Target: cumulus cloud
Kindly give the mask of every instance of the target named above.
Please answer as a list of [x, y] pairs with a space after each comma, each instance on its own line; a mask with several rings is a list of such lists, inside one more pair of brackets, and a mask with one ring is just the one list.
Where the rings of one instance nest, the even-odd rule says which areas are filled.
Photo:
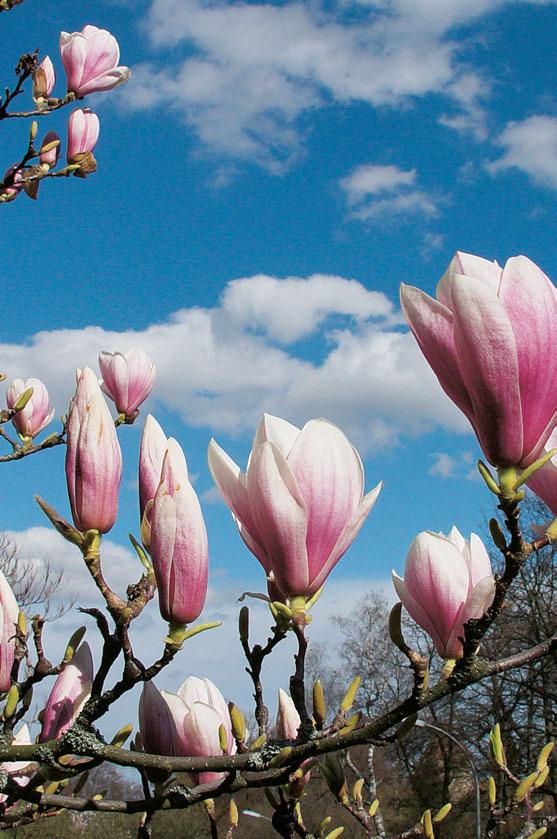
[[502, 157], [488, 164], [487, 168], [492, 174], [512, 168], [516, 168], [524, 172], [535, 182], [547, 186], [557, 188], [557, 117], [535, 115], [522, 121], [509, 123], [496, 139], [496, 144], [505, 150]]
[[399, 314], [384, 293], [369, 290], [354, 280], [321, 275], [282, 279], [259, 275], [229, 282], [218, 306], [209, 309], [196, 307], [177, 311], [166, 320], [139, 331], [108, 331], [96, 326], [38, 332], [23, 344], [0, 344], [0, 366], [10, 377], [35, 375], [46, 382], [58, 412], [62, 414], [75, 384], [73, 368], [87, 364], [96, 369], [98, 352], [142, 346], [158, 366], [155, 396], [166, 407], [179, 413], [187, 424], [234, 433], [253, 430], [263, 410], [283, 416], [298, 424], [318, 415], [337, 423], [365, 450], [396, 443], [400, 435], [416, 435], [438, 426], [467, 431], [467, 423], [441, 390], [409, 332], [400, 325]]
[[222, 0], [153, 0], [144, 23], [156, 55], [165, 56], [164, 70], [155, 61], [134, 67], [134, 74], [121, 100], [125, 107], [139, 110], [159, 106], [174, 109], [194, 131], [205, 148], [218, 155], [254, 160], [277, 174], [283, 172], [302, 153], [304, 136], [299, 117], [333, 103], [363, 102], [371, 106], [405, 107], [416, 98], [436, 93], [452, 108], [442, 119], [445, 125], [483, 137], [485, 133], [482, 101], [489, 92], [489, 82], [466, 64], [458, 29], [494, 12], [512, 0], [389, 0], [369, 2], [307, 3], [295, 0], [279, 5], [268, 2], [229, 2]]
[[432, 198], [422, 191], [416, 188], [416, 169], [406, 171], [395, 165], [364, 164], [357, 167], [346, 177], [339, 181], [339, 185], [345, 194], [351, 217], [362, 221], [400, 214], [418, 213], [430, 216], [437, 214], [437, 208]]

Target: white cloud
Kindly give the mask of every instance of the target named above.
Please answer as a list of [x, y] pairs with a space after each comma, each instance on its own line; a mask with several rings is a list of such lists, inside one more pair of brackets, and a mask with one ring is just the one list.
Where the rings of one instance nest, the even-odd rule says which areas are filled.
[[284, 280], [261, 275], [228, 283], [218, 307], [183, 309], [141, 331], [111, 332], [95, 326], [39, 332], [24, 344], [0, 344], [0, 369], [11, 377], [35, 375], [46, 382], [58, 414], [63, 412], [74, 387], [74, 367], [87, 364], [95, 368], [99, 350], [126, 350], [139, 344], [151, 355], [158, 369], [154, 398], [181, 415], [186, 424], [235, 433], [254, 429], [263, 410], [279, 414], [299, 424], [314, 416], [325, 416], [337, 423], [362, 447], [375, 448], [396, 442], [401, 434], [415, 435], [438, 426], [467, 431], [467, 423], [443, 393], [408, 331], [400, 329], [398, 314], [385, 294], [369, 290], [354, 280], [316, 275], [306, 279], [291, 277]]
[[535, 115], [522, 121], [509, 123], [496, 139], [496, 144], [504, 149], [503, 156], [487, 165], [488, 170], [493, 173], [512, 168], [520, 169], [541, 185], [557, 188], [557, 117]]
[[[298, 117], [334, 102], [343, 103], [362, 102], [375, 106], [405, 107], [424, 95], [439, 94], [456, 110], [443, 117], [444, 124], [483, 136], [485, 131], [481, 101], [489, 91], [489, 83], [466, 64], [458, 28], [496, 10], [511, 0], [479, 0], [463, 3], [458, 0], [389, 0], [383, 3], [323, 2], [248, 3], [219, 0], [153, 0], [144, 25], [157, 55], [168, 56], [163, 70], [153, 62], [137, 66], [120, 102], [132, 109], [144, 109], [158, 105], [175, 110], [190, 125], [205, 148], [218, 155], [254, 160], [277, 174], [283, 171], [302, 153], [303, 134]], [[358, 5], [357, 15], [349, 14]]]
[[363, 221], [396, 215], [421, 213], [429, 216], [437, 214], [437, 208], [432, 198], [422, 191], [416, 188], [416, 169], [406, 171], [395, 165], [362, 164], [354, 169], [352, 173], [338, 182], [345, 194], [351, 217]]
[[474, 458], [473, 454], [469, 451], [463, 451], [455, 455], [442, 452], [438, 452], [434, 454], [434, 462], [428, 471], [430, 475], [436, 476], [445, 479], [453, 478], [471, 480], [477, 480], [480, 476], [477, 467], [472, 465]]
[[456, 463], [454, 458], [446, 453], [439, 452], [435, 454], [435, 461], [429, 470], [429, 474], [445, 478], [453, 477], [455, 473], [455, 469]]

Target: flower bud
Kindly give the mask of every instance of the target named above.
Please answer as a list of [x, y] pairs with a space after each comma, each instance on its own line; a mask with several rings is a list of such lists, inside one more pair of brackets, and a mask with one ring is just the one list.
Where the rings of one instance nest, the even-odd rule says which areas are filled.
[[15, 407], [20, 396], [31, 387], [33, 392], [26, 405], [13, 416], [12, 423], [22, 438], [33, 439], [51, 422], [54, 415], [54, 411], [49, 403], [48, 391], [41, 380], [34, 378], [24, 380], [16, 378], [7, 390], [6, 397], [7, 404], [10, 409]]
[[100, 129], [99, 120], [96, 114], [86, 108], [73, 111], [68, 121], [67, 164], [79, 164], [80, 168], [73, 173], [80, 177], [85, 177], [96, 170], [96, 162], [92, 153], [98, 139]]
[[90, 368], [83, 368], [71, 406], [67, 427], [66, 473], [68, 490], [74, 523], [77, 529], [83, 532], [93, 529], [105, 533], [111, 529], [115, 521], [118, 509], [118, 492], [121, 478], [122, 458], [114, 424], [95, 375]]
[[464, 626], [471, 618], [480, 618], [490, 606], [494, 596], [495, 586], [488, 554], [481, 540], [474, 533], [467, 542], [454, 526], [448, 537], [428, 531], [420, 533], [412, 542], [407, 556], [404, 580], [393, 571], [393, 583], [397, 593], [408, 613], [430, 636], [439, 654], [445, 658], [462, 658], [463, 652], [461, 639], [464, 635]]
[[116, 353], [101, 352], [99, 356], [99, 366], [103, 380], [102, 389], [114, 402], [118, 412], [130, 417], [136, 415], [139, 407], [148, 397], [153, 387], [155, 378], [155, 368], [148, 355], [141, 348], [135, 348], [125, 353], [115, 352]]
[[[60, 138], [56, 131], [49, 131], [44, 137], [41, 145], [40, 158], [40, 163], [51, 168], [55, 166], [61, 153], [61, 147]], [[48, 148], [58, 139], [58, 144]]]
[[277, 738], [283, 740], [296, 740], [301, 722], [299, 714], [295, 706], [293, 701], [283, 689], [279, 688], [278, 695], [278, 708], [276, 721], [277, 733]]
[[39, 65], [34, 75], [33, 82], [33, 97], [35, 101], [49, 97], [53, 89], [55, 82], [55, 69], [49, 56], [45, 56], [43, 60]]
[[90, 695], [93, 679], [93, 663], [90, 648], [87, 642], [83, 642], [69, 664], [66, 664], [56, 680], [49, 696], [42, 718], [42, 729], [39, 741], [43, 742], [61, 737], [71, 726], [79, 714]]
[[189, 480], [186, 462], [182, 450], [175, 441], [170, 441], [163, 462], [160, 484], [155, 496], [151, 517], [150, 549], [159, 595], [159, 607], [163, 618], [172, 624], [181, 625], [192, 623], [200, 614], [204, 605], [207, 591], [208, 561], [207, 535], [204, 520], [197, 496]]

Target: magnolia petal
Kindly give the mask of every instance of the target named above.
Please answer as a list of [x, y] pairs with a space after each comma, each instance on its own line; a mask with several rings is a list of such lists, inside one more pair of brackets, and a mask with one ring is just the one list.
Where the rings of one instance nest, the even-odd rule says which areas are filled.
[[306, 545], [307, 517], [303, 499], [288, 463], [278, 448], [273, 443], [265, 442], [254, 451], [247, 476], [247, 491], [257, 531], [268, 556], [279, 588], [287, 595], [306, 594], [309, 583], [308, 562]]
[[458, 658], [462, 657], [462, 643], [460, 639], [464, 637], [464, 625], [471, 619], [477, 619], [482, 617], [492, 603], [495, 592], [495, 581], [492, 575], [480, 581], [473, 589], [470, 593], [459, 614], [447, 643], [446, 652], [446, 656], [452, 658]]
[[143, 750], [148, 753], [172, 756], [176, 754], [175, 742], [178, 729], [164, 692], [159, 692], [151, 681], [145, 681], [140, 698], [138, 711], [140, 736]]
[[285, 458], [288, 458], [289, 453], [300, 434], [300, 429], [287, 421], [279, 417], [264, 413], [263, 417], [257, 429], [252, 446], [252, 451], [265, 442], [270, 442], [274, 444], [278, 447]]
[[437, 651], [443, 656], [445, 647], [445, 639], [441, 637], [436, 626], [430, 618], [428, 613], [409, 592], [404, 580], [397, 575], [395, 571], [392, 571], [392, 581], [397, 595], [402, 604], [410, 616], [431, 638]]
[[443, 390], [471, 421], [473, 417], [472, 405], [460, 370], [458, 354], [455, 348], [453, 318], [452, 312], [444, 305], [416, 288], [402, 284], [400, 291], [401, 304], [404, 314], [423, 354], [436, 375]]
[[452, 284], [455, 346], [459, 356], [462, 378], [472, 404], [474, 413], [472, 421], [481, 446], [488, 460], [495, 466], [509, 466], [519, 464], [522, 458], [523, 442], [523, 428], [516, 343], [509, 319], [496, 294], [484, 283], [473, 278], [456, 275]]
[[359, 456], [340, 429], [322, 418], [306, 423], [291, 449], [288, 459], [288, 464], [295, 478], [307, 514], [307, 531], [306, 540], [309, 578], [310, 582], [318, 575], [332, 552], [339, 537], [361, 502], [363, 494], [364, 476], [363, 466]]
[[327, 561], [319, 573], [312, 582], [308, 595], [310, 596], [316, 592], [323, 584], [331, 571], [350, 546], [358, 534], [368, 515], [373, 508], [376, 502], [383, 485], [381, 481], [376, 487], [366, 494], [362, 500], [340, 535]]
[[538, 457], [550, 431], [547, 427], [554, 415], [557, 404], [557, 330], [555, 326], [557, 315], [554, 286], [538, 266], [525, 257], [521, 256], [507, 260], [503, 274], [499, 299], [504, 307], [515, 338], [518, 366], [520, 397], [524, 424], [523, 457], [521, 465], [526, 466]]

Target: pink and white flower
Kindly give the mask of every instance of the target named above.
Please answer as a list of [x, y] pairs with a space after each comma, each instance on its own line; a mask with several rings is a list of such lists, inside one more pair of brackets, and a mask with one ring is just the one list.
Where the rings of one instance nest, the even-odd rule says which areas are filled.
[[43, 382], [36, 378], [30, 378], [26, 380], [16, 378], [7, 390], [6, 397], [8, 408], [13, 409], [21, 395], [29, 388], [33, 388], [33, 393], [25, 407], [13, 416], [12, 422], [22, 439], [33, 439], [53, 420], [54, 410], [50, 404], [48, 392]]
[[489, 556], [485, 547], [477, 535], [473, 533], [468, 542], [454, 526], [448, 536], [427, 531], [418, 534], [411, 544], [406, 560], [404, 580], [392, 571], [393, 583], [397, 594], [409, 614], [430, 636], [438, 653], [444, 658], [461, 658], [463, 653], [462, 639], [464, 635], [464, 626], [469, 620], [482, 617], [492, 603], [495, 587]]
[[310, 420], [302, 430], [280, 418], [265, 415], [256, 433], [245, 474], [213, 439], [210, 444], [208, 455], [212, 475], [238, 526], [243, 540], [262, 565], [268, 577], [285, 597], [309, 597], [322, 586], [332, 569], [352, 543], [377, 499], [381, 483], [364, 497], [364, 471], [360, 456], [339, 428], [323, 419]]
[[119, 46], [115, 37], [108, 31], [88, 24], [79, 32], [68, 33], [63, 31], [60, 36], [60, 52], [67, 78], [67, 89], [78, 97], [97, 92], [111, 90], [129, 79], [130, 71], [128, 67], [118, 65], [120, 54]]

